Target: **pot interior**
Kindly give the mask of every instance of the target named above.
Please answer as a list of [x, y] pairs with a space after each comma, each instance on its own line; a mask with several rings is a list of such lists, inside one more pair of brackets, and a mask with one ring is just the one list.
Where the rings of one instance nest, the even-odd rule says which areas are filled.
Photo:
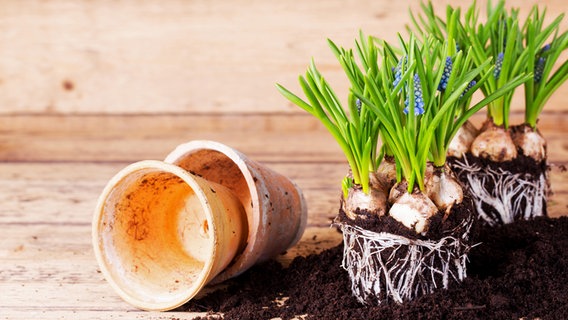
[[206, 281], [210, 267], [214, 249], [214, 237], [208, 216], [206, 206], [190, 185], [174, 174], [154, 169], [142, 169], [125, 176], [112, 190], [107, 196], [99, 224], [99, 244], [107, 273], [118, 290], [135, 304], [170, 304], [176, 301], [182, 303], [190, 299]]

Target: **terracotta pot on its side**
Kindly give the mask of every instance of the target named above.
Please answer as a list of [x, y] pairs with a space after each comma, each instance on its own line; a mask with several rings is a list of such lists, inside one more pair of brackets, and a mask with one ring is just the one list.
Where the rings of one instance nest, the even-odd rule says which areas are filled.
[[238, 151], [217, 142], [195, 141], [180, 146], [167, 157], [166, 161], [141, 161], [126, 167], [111, 179], [100, 196], [94, 215], [92, 236], [95, 255], [105, 277], [124, 300], [139, 308], [149, 310], [171, 310], [192, 299], [206, 284], [218, 283], [242, 273], [256, 263], [267, 260], [281, 253], [299, 241], [307, 223], [307, 206], [301, 190], [287, 178], [249, 159]]
[[240, 274], [256, 263], [267, 260], [281, 253], [298, 242], [304, 231], [307, 220], [307, 209], [306, 202], [300, 189], [289, 179], [250, 159], [239, 151], [220, 143], [212, 141], [197, 140], [180, 145], [166, 157], [165, 162], [174, 164], [210, 181], [218, 183], [233, 191], [240, 200], [245, 210], [248, 222], [248, 235], [245, 248], [230, 266], [211, 282], [217, 283]]
[[158, 161], [141, 161], [126, 167], [111, 179], [102, 193], [96, 208], [93, 224], [93, 242], [95, 255], [105, 277], [124, 300], [137, 307], [148, 310], [168, 310], [179, 306], [191, 299], [212, 279], [226, 268], [245, 245], [247, 230], [245, 212], [239, 200], [227, 188], [190, 174], [177, 166]]

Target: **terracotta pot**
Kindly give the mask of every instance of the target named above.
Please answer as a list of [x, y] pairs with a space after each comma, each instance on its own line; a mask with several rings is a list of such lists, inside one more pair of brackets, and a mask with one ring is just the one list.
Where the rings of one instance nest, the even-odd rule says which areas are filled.
[[301, 190], [289, 179], [250, 159], [238, 151], [218, 142], [198, 140], [180, 145], [166, 157], [165, 161], [179, 166], [210, 181], [218, 183], [230, 189], [240, 200], [246, 213], [249, 232], [245, 248], [230, 266], [211, 282], [217, 283], [240, 274], [256, 263], [264, 261], [281, 253], [295, 244], [302, 237], [307, 221], [307, 206]]
[[177, 166], [159, 161], [141, 161], [126, 167], [110, 180], [100, 197], [96, 208], [93, 223], [93, 239], [94, 251], [100, 267], [105, 277], [124, 300], [137, 307], [148, 310], [168, 310], [179, 306], [191, 299], [208, 283], [228, 266], [237, 254], [244, 248], [247, 237], [247, 218], [242, 204], [229, 189], [191, 174]]

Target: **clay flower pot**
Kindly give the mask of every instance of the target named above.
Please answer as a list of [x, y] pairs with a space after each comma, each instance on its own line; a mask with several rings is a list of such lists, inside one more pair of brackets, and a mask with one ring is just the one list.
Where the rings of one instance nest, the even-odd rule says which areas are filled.
[[182, 145], [168, 156], [167, 161], [141, 161], [126, 167], [110, 180], [100, 196], [94, 215], [92, 235], [95, 255], [105, 277], [124, 300], [139, 308], [149, 310], [168, 310], [176, 308], [193, 298], [205, 285], [220, 282], [243, 272], [256, 263], [269, 259], [291, 247], [301, 238], [307, 222], [307, 208], [301, 190], [288, 179], [247, 158], [236, 150], [215, 142], [197, 141]]
[[307, 221], [307, 206], [301, 190], [289, 179], [250, 159], [239, 151], [218, 142], [198, 140], [180, 145], [166, 157], [165, 162], [174, 164], [192, 173], [205, 179], [222, 185], [232, 191], [240, 201], [246, 213], [248, 230], [246, 245], [230, 266], [215, 278], [211, 283], [217, 283], [240, 274], [256, 263], [267, 260], [281, 253], [298, 242], [304, 231]]
[[139, 308], [150, 310], [165, 310], [172, 309], [186, 302], [196, 295], [202, 287], [228, 266], [245, 244], [247, 233], [245, 212], [239, 200], [227, 188], [195, 176], [176, 166], [159, 161], [141, 161], [126, 167], [111, 179], [102, 193], [96, 208], [93, 224], [93, 236], [94, 252], [105, 277], [124, 300]]

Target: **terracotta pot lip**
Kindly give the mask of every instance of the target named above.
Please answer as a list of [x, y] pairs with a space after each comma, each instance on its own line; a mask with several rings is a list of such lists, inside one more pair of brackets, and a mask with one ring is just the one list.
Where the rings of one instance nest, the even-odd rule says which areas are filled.
[[[178, 145], [171, 153], [167, 155], [164, 161], [171, 164], [175, 164], [176, 160], [181, 159], [183, 156], [203, 150], [211, 150], [219, 152], [226, 156], [237, 165], [244, 177], [251, 195], [251, 199], [253, 207], [253, 211], [258, 211], [260, 207], [260, 200], [258, 189], [250, 167], [245, 163], [248, 159], [246, 156], [235, 149], [216, 141], [206, 140], [193, 140], [188, 142]], [[255, 214], [251, 216], [247, 215], [247, 219], [252, 219], [251, 224], [252, 228], [249, 231], [249, 235], [247, 245], [243, 251], [252, 254], [258, 255], [262, 252], [262, 248], [256, 248], [257, 244], [256, 237], [252, 236], [259, 231], [262, 221], [260, 221], [261, 215]], [[235, 262], [238, 263], [239, 258], [244, 256], [242, 253], [241, 256], [236, 258]]]
[[[154, 302], [147, 301], [131, 295], [119, 285], [112, 273], [104, 256], [102, 246], [100, 234], [100, 224], [105, 203], [114, 187], [129, 175], [138, 171], [149, 170], [156, 170], [173, 174], [181, 179], [188, 184], [198, 198], [205, 210], [205, 215], [210, 226], [216, 226], [212, 219], [211, 208], [203, 191], [196, 180], [196, 178], [186, 171], [178, 166], [160, 161], [152, 160], [146, 160], [137, 162], [131, 164], [121, 170], [110, 179], [98, 199], [95, 210], [92, 223], [92, 241], [95, 257], [104, 276], [116, 292], [127, 302], [144, 310], [163, 311], [170, 310], [180, 306], [192, 299], [205, 284], [213, 267], [213, 258], [216, 254], [216, 249], [214, 245], [210, 258], [204, 261], [204, 265], [198, 276], [191, 286], [176, 294], [166, 301]], [[213, 243], [218, 242], [216, 232], [211, 232]]]

